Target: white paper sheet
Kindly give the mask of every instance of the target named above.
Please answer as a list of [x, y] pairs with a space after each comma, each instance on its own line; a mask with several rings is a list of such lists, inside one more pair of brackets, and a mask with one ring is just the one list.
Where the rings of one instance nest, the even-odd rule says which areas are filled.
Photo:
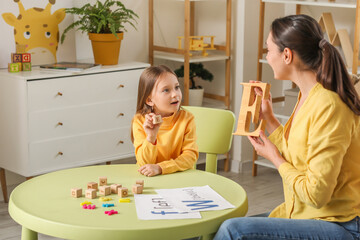
[[182, 219], [201, 218], [200, 212], [190, 212], [192, 213], [180, 211], [171, 206], [168, 202], [158, 195], [136, 194], [134, 194], [136, 207], [137, 215], [140, 220], [149, 220], [172, 219]]
[[172, 189], [161, 189], [155, 190], [156, 192], [175, 208], [185, 212], [211, 211], [216, 210], [221, 210], [235, 207], [227, 201], [220, 195], [209, 186], [207, 185], [200, 187], [192, 187]]

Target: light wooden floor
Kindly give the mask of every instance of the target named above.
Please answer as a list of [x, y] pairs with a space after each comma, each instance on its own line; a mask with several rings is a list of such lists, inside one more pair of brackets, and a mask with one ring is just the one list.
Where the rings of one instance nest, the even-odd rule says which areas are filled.
[[[226, 172], [222, 171], [222, 165], [220, 162], [218, 174], [231, 179], [238, 183], [244, 188], [248, 195], [249, 209], [247, 215], [248, 216], [270, 211], [275, 207], [280, 204], [283, 200], [282, 185], [280, 177], [276, 170], [258, 166], [258, 177], [251, 177], [251, 165], [246, 163], [243, 169], [243, 173]], [[21, 239], [21, 226], [11, 219], [7, 211], [8, 205], [0, 201], [0, 240], [16, 240]], [[52, 240], [59, 239], [40, 234], [39, 235], [39, 240]], [[8, 190], [11, 191], [12, 187]]]

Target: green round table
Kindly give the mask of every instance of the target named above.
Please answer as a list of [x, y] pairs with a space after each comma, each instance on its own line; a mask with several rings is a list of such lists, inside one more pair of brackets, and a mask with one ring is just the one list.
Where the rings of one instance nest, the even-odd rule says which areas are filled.
[[[242, 187], [233, 181], [222, 176], [198, 170], [191, 170], [153, 177], [146, 177], [137, 172], [138, 166], [131, 164], [122, 164], [118, 165], [106, 165], [76, 168], [54, 172], [36, 177], [25, 182], [16, 187], [11, 194], [9, 204], [9, 212], [12, 218], [22, 226], [22, 240], [37, 240], [37, 233], [41, 233], [59, 238], [95, 240], [102, 239], [181, 239], [199, 236], [210, 237], [216, 232], [223, 221], [230, 218], [243, 216], [247, 213], [248, 206], [246, 193]], [[144, 194], [156, 194], [155, 189], [191, 187], [208, 185], [236, 207], [236, 208], [216, 211], [201, 212], [202, 219], [161, 220], [139, 220], [137, 217], [134, 197], [131, 192], [131, 188], [135, 181], [144, 179]], [[108, 196], [115, 200], [108, 203], [115, 203], [115, 209], [120, 213], [110, 216], [104, 214], [105, 208], [101, 207], [101, 203], [98, 198], [89, 200], [84, 197], [87, 183], [92, 181], [97, 182], [100, 176], [107, 176], [108, 184], [118, 183], [129, 189], [130, 203], [119, 203], [119, 196], [112, 194]], [[70, 196], [70, 188], [83, 188], [83, 194], [82, 198], [74, 198]], [[84, 201], [90, 201], [98, 207], [94, 210], [82, 209], [80, 203]]]

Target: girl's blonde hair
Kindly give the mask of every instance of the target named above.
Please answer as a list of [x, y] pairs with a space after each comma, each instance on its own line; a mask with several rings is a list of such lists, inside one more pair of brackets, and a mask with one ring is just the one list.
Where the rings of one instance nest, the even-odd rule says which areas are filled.
[[138, 94], [136, 112], [142, 115], [152, 112], [152, 107], [148, 105], [147, 106], [146, 101], [150, 95], [155, 85], [156, 81], [162, 74], [167, 73], [173, 74], [176, 78], [177, 78], [176, 74], [169, 68], [167, 66], [163, 65], [158, 65], [160, 66], [153, 66], [146, 68], [143, 72], [140, 77], [138, 88]]
[[[153, 89], [158, 78], [163, 74], [168, 73], [173, 74], [178, 80], [177, 76], [171, 69], [164, 65], [160, 65], [158, 66], [152, 66], [145, 69], [141, 75], [139, 80], [138, 89], [138, 93], [136, 110], [136, 114], [140, 114], [144, 116], [144, 115], [149, 113], [152, 112], [152, 107], [146, 104], [146, 101], [150, 95]], [[131, 128], [131, 137], [132, 143], [134, 140], [132, 126]]]

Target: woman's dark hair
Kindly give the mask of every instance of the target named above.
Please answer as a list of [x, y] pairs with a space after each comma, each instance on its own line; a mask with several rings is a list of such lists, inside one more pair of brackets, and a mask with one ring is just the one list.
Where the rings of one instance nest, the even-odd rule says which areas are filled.
[[336, 92], [342, 100], [356, 115], [360, 115], [360, 100], [348, 73], [345, 65], [337, 49], [326, 40], [325, 40], [320, 26], [315, 19], [306, 15], [292, 15], [274, 20], [271, 26], [271, 32], [274, 43], [278, 46], [279, 50], [282, 51], [286, 48], [289, 48], [297, 54], [304, 65], [305, 69], [313, 71], [317, 74], [317, 81], [326, 89]]

